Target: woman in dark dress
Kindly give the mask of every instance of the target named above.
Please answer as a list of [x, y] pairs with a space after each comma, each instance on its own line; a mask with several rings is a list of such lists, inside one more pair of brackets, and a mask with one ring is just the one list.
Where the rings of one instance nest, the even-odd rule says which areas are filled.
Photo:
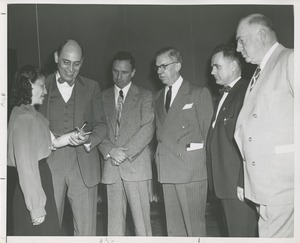
[[8, 166], [16, 167], [18, 176], [18, 182], [14, 193], [13, 204], [13, 217], [14, 235], [31, 236], [43, 236], [60, 235], [60, 229], [56, 206], [54, 198], [51, 172], [47, 163], [46, 159], [50, 154], [52, 150], [69, 144], [69, 137], [76, 134], [76, 132], [72, 132], [56, 138], [50, 133], [48, 120], [42, 114], [36, 111], [35, 105], [41, 105], [47, 92], [45, 86], [45, 74], [40, 68], [30, 65], [26, 65], [19, 70], [16, 77], [16, 104], [11, 113], [8, 128]]

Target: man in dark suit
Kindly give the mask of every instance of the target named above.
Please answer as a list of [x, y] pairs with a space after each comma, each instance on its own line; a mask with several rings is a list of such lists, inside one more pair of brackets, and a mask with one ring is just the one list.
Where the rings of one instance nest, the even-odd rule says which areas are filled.
[[257, 204], [259, 215], [258, 227], [259, 231], [259, 237], [293, 237], [294, 233], [294, 117], [294, 50], [286, 48], [278, 42], [275, 29], [270, 19], [261, 14], [252, 14], [241, 19], [238, 25], [236, 34], [237, 46], [237, 51], [241, 53], [247, 62], [258, 66], [247, 89], [243, 105], [237, 120], [235, 138], [243, 158], [245, 181], [245, 197]]
[[127, 203], [129, 204], [134, 224], [135, 234], [138, 236], [152, 236], [150, 216], [150, 197], [149, 186], [152, 178], [151, 161], [151, 155], [149, 145], [154, 133], [154, 111], [152, 93], [147, 90], [132, 83], [132, 79], [135, 73], [135, 61], [132, 55], [128, 52], [120, 51], [114, 56], [112, 64], [112, 72], [113, 80], [115, 85], [103, 92], [103, 101], [104, 109], [108, 125], [108, 133], [106, 139], [98, 146], [105, 159], [101, 182], [107, 185], [108, 215], [108, 236], [125, 236]]
[[241, 78], [241, 63], [234, 46], [229, 44], [223, 44], [216, 47], [213, 51], [211, 60], [212, 74], [218, 84], [223, 86], [222, 95], [214, 114], [208, 136], [207, 147], [209, 188], [214, 190], [217, 197], [221, 199], [226, 222], [227, 229], [229, 237], [253, 237], [257, 236], [257, 216], [254, 204], [244, 200], [242, 191], [243, 185], [243, 174], [242, 159], [238, 148], [234, 139], [234, 134], [236, 122], [239, 112], [243, 104], [244, 97], [248, 83], [245, 79]]
[[155, 106], [156, 112], [156, 128], [158, 144], [156, 154], [156, 159], [158, 174], [158, 181], [162, 183], [165, 206], [168, 236], [206, 236], [205, 211], [207, 192], [207, 179], [206, 156], [206, 139], [213, 111], [211, 96], [207, 88], [201, 88], [184, 80], [180, 74], [182, 60], [179, 51], [171, 47], [167, 47], [157, 52], [156, 59], [156, 69], [159, 77], [165, 87], [158, 92]]
[[62, 43], [54, 54], [54, 58], [58, 68], [56, 72], [48, 76], [46, 82], [46, 86], [48, 93], [43, 104], [39, 110], [49, 121], [50, 130], [57, 136], [73, 130], [75, 127], [80, 127], [87, 122], [83, 130], [92, 132], [80, 138], [73, 136], [70, 141], [73, 146], [68, 146], [58, 149], [52, 153], [48, 159], [49, 166], [52, 172], [55, 199], [57, 206], [60, 223], [62, 222], [66, 192], [69, 199], [73, 214], [74, 230], [74, 235], [79, 236], [92, 236], [96, 235], [97, 195], [97, 186], [100, 181], [100, 161], [97, 146], [105, 138], [107, 128], [104, 113], [102, 109], [100, 89], [98, 83], [94, 81], [78, 75], [84, 59], [81, 46], [75, 40], [67, 40]]

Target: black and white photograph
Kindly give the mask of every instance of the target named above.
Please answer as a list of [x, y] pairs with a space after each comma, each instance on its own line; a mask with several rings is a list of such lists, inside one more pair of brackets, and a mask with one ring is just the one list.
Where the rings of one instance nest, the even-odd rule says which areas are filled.
[[259, 1], [181, 1], [84, 1], [80, 0], [48, 1], [23, 1], [5, 0], [0, 4], [1, 60], [0, 105], [1, 121], [0, 190], [0, 242], [16, 243], [23, 242], [87, 242], [108, 243], [131, 242], [271, 242], [290, 243], [299, 242], [299, 170], [297, 149], [299, 145], [299, 67], [299, 0]]

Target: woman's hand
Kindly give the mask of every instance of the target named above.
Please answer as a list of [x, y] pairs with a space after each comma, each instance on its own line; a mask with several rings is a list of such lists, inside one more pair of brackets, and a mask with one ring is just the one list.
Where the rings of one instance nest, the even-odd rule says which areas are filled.
[[35, 225], [39, 225], [43, 223], [45, 219], [45, 215], [34, 219], [32, 219], [32, 224]]

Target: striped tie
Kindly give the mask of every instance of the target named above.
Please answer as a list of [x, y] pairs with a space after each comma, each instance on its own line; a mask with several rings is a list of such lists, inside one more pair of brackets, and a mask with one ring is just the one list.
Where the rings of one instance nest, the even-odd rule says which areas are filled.
[[256, 82], [260, 75], [261, 70], [260, 66], [257, 66], [257, 67], [254, 74], [251, 79], [250, 84], [250, 90], [251, 92], [253, 88], [256, 83]]
[[117, 115], [116, 126], [115, 137], [116, 141], [119, 135], [120, 125], [122, 109], [123, 109], [123, 104], [124, 98], [122, 89], [121, 91], [120, 89], [119, 94], [117, 101]]

